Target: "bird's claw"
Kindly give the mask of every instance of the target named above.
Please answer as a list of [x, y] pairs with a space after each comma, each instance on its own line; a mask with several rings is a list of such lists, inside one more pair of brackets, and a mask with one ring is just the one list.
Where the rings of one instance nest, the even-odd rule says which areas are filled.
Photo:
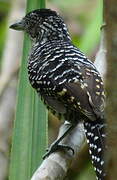
[[56, 144], [52, 144], [49, 148], [46, 149], [46, 153], [44, 154], [43, 159], [44, 159], [50, 155], [52, 153], [58, 150], [65, 150], [72, 151], [73, 155], [74, 155], [74, 149], [71, 147], [67, 145], [61, 144], [62, 145], [57, 144], [56, 146]]

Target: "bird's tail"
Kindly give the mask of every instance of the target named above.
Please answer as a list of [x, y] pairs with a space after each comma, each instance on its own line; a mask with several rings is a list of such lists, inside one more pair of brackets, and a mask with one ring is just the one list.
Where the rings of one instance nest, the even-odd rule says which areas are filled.
[[106, 138], [105, 129], [105, 125], [104, 120], [98, 120], [94, 122], [89, 121], [85, 121], [84, 124], [85, 131], [87, 139], [87, 142], [89, 146], [89, 152], [91, 156], [92, 161], [96, 174], [98, 180], [104, 180], [105, 175], [106, 175], [104, 167], [105, 165], [104, 157], [105, 143], [105, 136]]

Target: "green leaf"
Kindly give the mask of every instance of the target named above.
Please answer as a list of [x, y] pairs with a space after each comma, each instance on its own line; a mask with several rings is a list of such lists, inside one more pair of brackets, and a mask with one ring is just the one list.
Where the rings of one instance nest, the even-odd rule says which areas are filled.
[[95, 43], [96, 45], [99, 41], [100, 37], [100, 28], [102, 24], [102, 2], [98, 2], [98, 6], [95, 8], [95, 12], [91, 13], [93, 14], [93, 17], [85, 32], [80, 40], [80, 46], [79, 46], [81, 50], [85, 53], [87, 53], [93, 51], [93, 50], [95, 46]]
[[[26, 35], [25, 34], [23, 50], [23, 54], [20, 72], [19, 79], [18, 97], [17, 101], [16, 116], [14, 126], [13, 140], [11, 153], [10, 170], [9, 180], [29, 180], [32, 175], [32, 174], [39, 164], [41, 163], [42, 159], [42, 155], [44, 154], [47, 143], [47, 112], [43, 104], [39, 98], [30, 85], [28, 80], [27, 67], [27, 62], [29, 51], [31, 46], [30, 41]], [[45, 1], [43, 0], [38, 1], [36, 0], [28, 0], [27, 3], [27, 12], [28, 12], [34, 9], [41, 8], [45, 6]]]

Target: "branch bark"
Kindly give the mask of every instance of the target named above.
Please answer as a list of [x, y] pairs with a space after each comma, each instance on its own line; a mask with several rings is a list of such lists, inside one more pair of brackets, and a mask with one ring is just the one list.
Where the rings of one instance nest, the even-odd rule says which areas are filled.
[[116, 141], [117, 133], [117, 2], [116, 0], [112, 0], [108, 1], [104, 0], [104, 16], [106, 24], [106, 28], [107, 48], [107, 68], [106, 81], [107, 101], [107, 117], [108, 117], [107, 121], [108, 125], [107, 132], [108, 136], [107, 140], [108, 146], [108, 151], [106, 156], [107, 162], [107, 170], [108, 174], [107, 179], [110, 180], [110, 179], [115, 180], [117, 179], [117, 139]]

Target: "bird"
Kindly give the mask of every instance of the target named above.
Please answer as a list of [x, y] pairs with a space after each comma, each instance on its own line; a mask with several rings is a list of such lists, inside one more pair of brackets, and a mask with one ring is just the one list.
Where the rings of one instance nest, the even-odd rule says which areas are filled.
[[55, 151], [59, 149], [65, 149], [74, 151], [72, 147], [65, 145], [60, 144], [63, 138], [68, 134], [76, 127], [78, 123], [83, 122], [84, 126], [84, 129], [89, 147], [89, 151], [96, 174], [97, 180], [104, 180], [106, 173], [104, 168], [105, 164], [104, 153], [106, 148], [105, 141], [106, 136], [105, 129], [106, 125], [105, 116], [105, 92], [102, 78], [101, 77], [93, 62], [88, 59], [82, 51], [73, 44], [66, 24], [63, 19], [56, 11], [49, 9], [37, 9], [30, 12], [25, 15], [20, 21], [15, 23], [10, 26], [12, 29], [26, 32], [29, 36], [32, 42], [32, 48], [31, 48], [28, 60], [28, 73], [29, 81], [31, 85], [36, 91], [47, 108], [50, 111], [61, 120], [70, 122], [68, 128], [61, 137], [54, 141], [48, 150], [44, 157], [45, 158]]

